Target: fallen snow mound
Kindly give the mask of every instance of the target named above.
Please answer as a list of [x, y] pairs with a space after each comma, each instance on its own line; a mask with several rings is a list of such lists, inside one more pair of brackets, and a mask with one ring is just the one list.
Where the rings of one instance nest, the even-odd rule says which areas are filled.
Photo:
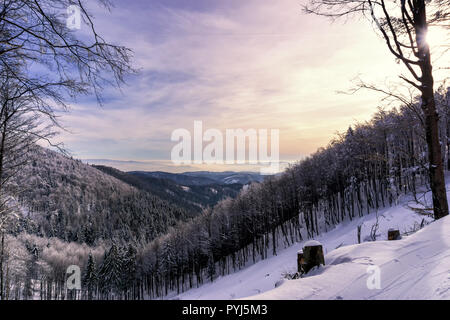
[[[301, 279], [285, 281], [278, 287], [267, 292], [250, 297], [248, 299], [409, 299], [450, 299], [450, 215], [430, 224], [421, 230], [401, 240], [368, 242], [339, 248], [330, 252], [325, 257], [326, 266], [313, 271], [306, 277]], [[374, 278], [375, 274], [374, 270], [379, 271], [379, 286]]]

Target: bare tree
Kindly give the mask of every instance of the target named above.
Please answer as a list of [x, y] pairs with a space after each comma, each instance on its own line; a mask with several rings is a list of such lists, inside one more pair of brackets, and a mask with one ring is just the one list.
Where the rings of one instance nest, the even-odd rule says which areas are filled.
[[[93, 92], [101, 103], [101, 91], [106, 86], [123, 84], [125, 75], [135, 71], [131, 65], [131, 51], [126, 47], [109, 43], [98, 33], [94, 25], [93, 16], [86, 7], [86, 1], [78, 0], [3, 0], [0, 4], [0, 67], [8, 69], [18, 82], [34, 90], [41, 88], [43, 85], [54, 84], [52, 90], [61, 94], [68, 94], [72, 96]], [[79, 9], [82, 31], [69, 29], [66, 24], [67, 16], [66, 10], [71, 6], [75, 6]], [[26, 71], [19, 75], [9, 65], [21, 63], [21, 68]], [[109, 10], [112, 4], [107, 0], [96, 1]], [[59, 98], [58, 105], [65, 101]]]
[[408, 70], [410, 76], [400, 75], [400, 78], [418, 90], [421, 95], [421, 106], [424, 116], [426, 138], [428, 149], [430, 183], [431, 185], [435, 218], [438, 219], [448, 215], [448, 205], [446, 193], [442, 153], [439, 138], [439, 116], [437, 112], [433, 86], [434, 85], [430, 49], [426, 41], [426, 37], [429, 25], [444, 28], [450, 28], [450, 5], [448, 0], [402, 0], [398, 1], [392, 0], [310, 0], [303, 7], [306, 13], [321, 15], [334, 19], [356, 15], [362, 15], [374, 23], [379, 32], [384, 39], [389, 50]]
[[377, 234], [379, 227], [379, 218], [378, 211], [376, 211], [376, 219], [375, 223], [371, 226], [370, 236], [369, 237], [371, 241], [376, 241]]
[[[86, 1], [78, 0], [1, 0], [0, 6], [0, 229], [0, 300], [4, 298], [4, 278], [3, 265], [5, 254], [4, 239], [15, 210], [13, 196], [21, 190], [5, 190], [10, 180], [26, 162], [29, 150], [34, 147], [37, 141], [44, 140], [53, 145], [51, 139], [55, 134], [55, 128], [60, 127], [56, 115], [57, 111], [67, 109], [68, 98], [74, 98], [81, 94], [95, 93], [98, 103], [102, 103], [101, 90], [106, 86], [120, 86], [124, 81], [127, 74], [135, 72], [131, 65], [131, 50], [125, 47], [106, 42], [97, 32], [93, 22], [93, 16], [86, 7]], [[78, 33], [66, 25], [68, 6], [77, 6], [84, 27], [88, 32]], [[106, 9], [110, 9], [109, 0], [98, 0]]]
[[9, 187], [9, 182], [26, 163], [31, 149], [35, 147], [36, 141], [45, 140], [52, 144], [51, 139], [55, 134], [54, 127], [58, 125], [54, 112], [47, 106], [45, 102], [52, 92], [47, 90], [45, 86], [38, 88], [27, 86], [17, 81], [16, 75], [20, 74], [20, 70], [15, 70], [14, 75], [10, 71], [13, 67], [6, 69], [0, 69], [0, 239], [0, 299], [3, 300], [5, 284], [4, 278], [3, 265], [5, 254], [5, 234], [9, 232], [17, 212], [16, 199], [21, 190]]

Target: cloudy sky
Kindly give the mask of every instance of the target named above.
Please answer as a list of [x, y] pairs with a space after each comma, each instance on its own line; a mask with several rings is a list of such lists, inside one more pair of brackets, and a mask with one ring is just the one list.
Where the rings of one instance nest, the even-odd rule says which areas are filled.
[[[177, 167], [170, 163], [171, 148], [177, 143], [170, 141], [172, 131], [180, 127], [192, 131], [194, 120], [201, 120], [205, 129], [263, 128], [280, 130], [280, 157], [282, 161], [298, 160], [327, 144], [336, 132], [344, 130], [354, 122], [368, 120], [380, 104], [380, 96], [365, 91], [355, 95], [336, 94], [340, 90], [348, 90], [352, 85], [352, 79], [358, 76], [367, 81], [380, 84], [398, 80], [397, 75], [403, 70], [388, 53], [383, 41], [377, 37], [368, 21], [355, 19], [332, 23], [324, 18], [306, 15], [301, 12], [301, 0], [264, 1], [260, 0], [138, 0], [116, 1], [111, 14], [94, 7], [96, 26], [108, 41], [126, 45], [134, 51], [135, 66], [140, 69], [139, 74], [130, 78], [122, 90], [105, 89], [105, 106], [99, 108], [93, 98], [83, 98], [73, 103], [71, 112], [63, 115], [62, 120], [68, 131], [59, 136], [74, 156], [83, 159], [110, 159], [109, 164], [125, 169], [180, 171], [193, 169], [189, 166]], [[214, 170], [227, 170], [226, 166]]]

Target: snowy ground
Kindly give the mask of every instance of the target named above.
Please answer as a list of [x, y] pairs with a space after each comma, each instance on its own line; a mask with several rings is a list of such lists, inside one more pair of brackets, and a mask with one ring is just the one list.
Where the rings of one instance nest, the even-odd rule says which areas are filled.
[[[278, 255], [259, 262], [233, 274], [218, 278], [213, 282], [188, 291], [176, 297], [180, 299], [236, 299], [240, 298], [261, 299], [450, 299], [450, 217], [434, 222], [423, 229], [398, 241], [386, 241], [388, 228], [397, 228], [403, 233], [411, 230], [425, 219], [426, 224], [432, 219], [416, 213], [406, 207], [407, 199], [403, 199], [399, 205], [379, 211], [379, 225], [377, 241], [364, 243], [357, 245], [357, 226], [362, 224], [362, 241], [370, 234], [370, 230], [376, 219], [375, 213], [339, 225], [334, 229], [316, 238], [324, 246], [326, 266], [310, 272], [307, 277], [296, 280], [285, 280], [283, 274], [296, 272], [296, 259], [297, 251], [302, 248], [304, 243], [298, 243], [278, 253]], [[367, 282], [371, 273], [366, 269], [370, 266], [378, 266], [380, 271], [380, 289], [368, 289]]]
[[[405, 239], [398, 241], [380, 241], [344, 247], [335, 250], [326, 256], [327, 266], [320, 268], [307, 277], [297, 280], [285, 281], [280, 287], [262, 294], [251, 297], [253, 299], [450, 299], [450, 217], [446, 217], [430, 225]], [[373, 268], [368, 270], [369, 266], [379, 266], [379, 283], [378, 287]]]

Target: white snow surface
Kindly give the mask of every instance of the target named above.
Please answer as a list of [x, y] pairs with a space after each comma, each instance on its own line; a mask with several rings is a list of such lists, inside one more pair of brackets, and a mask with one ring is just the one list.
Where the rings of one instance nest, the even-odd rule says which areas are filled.
[[[298, 280], [285, 281], [279, 288], [249, 298], [254, 299], [387, 299], [391, 300], [400, 299], [450, 299], [450, 216], [435, 222], [414, 234], [401, 240], [368, 242], [361, 244], [342, 247], [333, 251], [326, 256], [326, 266], [315, 270], [306, 277]], [[373, 273], [368, 270], [368, 266], [378, 266], [380, 271], [380, 287], [376, 288], [366, 284]]]
[[318, 246], [322, 245], [319, 241], [315, 240], [310, 240], [306, 242], [303, 245], [303, 247], [314, 246]]
[[[416, 213], [406, 207], [407, 199], [403, 199], [399, 205], [378, 211], [379, 223], [377, 241], [357, 244], [357, 226], [362, 224], [361, 241], [365, 240], [377, 218], [375, 213], [347, 222], [340, 224], [330, 231], [315, 238], [323, 245], [326, 265], [311, 271], [303, 278], [296, 280], [288, 280], [283, 277], [287, 273], [296, 273], [296, 253], [303, 247], [306, 241], [298, 243], [278, 252], [278, 254], [232, 274], [218, 278], [213, 282], [178, 295], [176, 299], [219, 299], [223, 300], [244, 298], [249, 299], [450, 299], [450, 216], [432, 223], [433, 219]], [[401, 233], [408, 232], [423, 221], [430, 224], [408, 236], [403, 235], [401, 240], [387, 241], [387, 231], [392, 228], [399, 229]], [[370, 266], [378, 266], [380, 271], [380, 289], [369, 289], [367, 284], [370, 274], [367, 269]]]

